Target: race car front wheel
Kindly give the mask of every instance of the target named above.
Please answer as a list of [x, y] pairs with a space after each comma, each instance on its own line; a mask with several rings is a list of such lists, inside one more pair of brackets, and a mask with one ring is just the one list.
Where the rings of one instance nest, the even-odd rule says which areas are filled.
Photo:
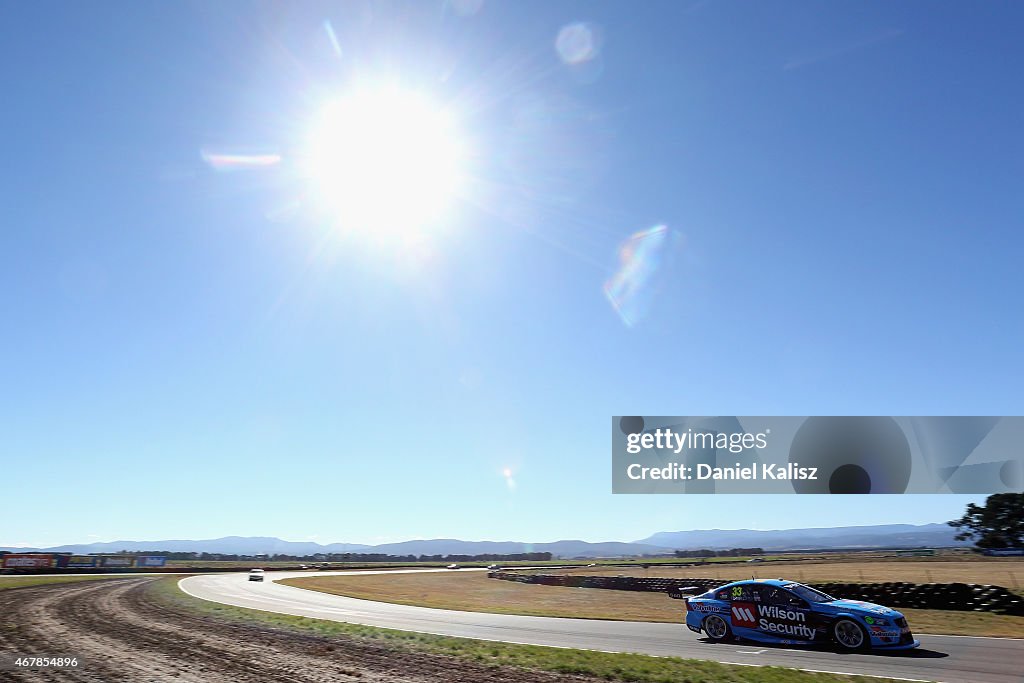
[[842, 650], [847, 651], [857, 651], [865, 648], [869, 642], [865, 630], [857, 623], [849, 619], [844, 618], [838, 620], [833, 624], [832, 631], [833, 638], [838, 647]]
[[707, 635], [712, 641], [719, 642], [728, 641], [731, 637], [731, 631], [726, 621], [720, 616], [713, 614], [707, 616], [703, 622], [703, 627]]

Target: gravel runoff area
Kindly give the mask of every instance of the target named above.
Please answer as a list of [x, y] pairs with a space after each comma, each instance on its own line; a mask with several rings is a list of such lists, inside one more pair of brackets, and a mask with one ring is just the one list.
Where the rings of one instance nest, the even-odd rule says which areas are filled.
[[527, 683], [564, 683], [595, 680], [575, 675], [539, 672], [507, 667], [498, 668], [428, 653], [397, 652], [384, 646], [355, 640], [339, 640], [217, 620], [162, 601], [147, 590], [147, 584], [158, 579], [152, 577], [112, 581], [94, 581], [22, 588], [0, 592], [0, 652], [36, 656], [78, 655], [84, 664], [79, 670], [39, 671], [0, 671], [0, 681], [107, 682], [111, 681], [244, 682], [318, 683], [352, 681], [402, 683], [406, 682]]

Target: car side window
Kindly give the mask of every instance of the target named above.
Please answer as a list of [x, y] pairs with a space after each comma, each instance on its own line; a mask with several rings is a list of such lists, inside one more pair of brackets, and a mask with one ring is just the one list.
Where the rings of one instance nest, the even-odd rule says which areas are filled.
[[748, 585], [740, 585], [738, 586], [734, 586], [729, 589], [728, 588], [729, 600], [736, 601], [748, 602], [753, 600], [753, 595], [752, 586]]
[[794, 608], [806, 609], [808, 606], [806, 602], [789, 591], [782, 588], [771, 588], [763, 597], [765, 604]]

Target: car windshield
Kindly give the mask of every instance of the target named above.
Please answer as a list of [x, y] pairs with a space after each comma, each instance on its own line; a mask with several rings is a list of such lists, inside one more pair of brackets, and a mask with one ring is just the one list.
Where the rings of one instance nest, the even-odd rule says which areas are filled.
[[835, 598], [812, 588], [799, 584], [788, 584], [783, 587], [799, 597], [810, 602], [819, 603], [832, 602]]

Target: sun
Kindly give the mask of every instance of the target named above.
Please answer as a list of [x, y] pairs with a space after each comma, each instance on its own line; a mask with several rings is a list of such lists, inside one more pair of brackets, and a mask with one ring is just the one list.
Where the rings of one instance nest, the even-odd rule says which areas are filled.
[[304, 172], [318, 201], [340, 228], [383, 242], [411, 240], [439, 228], [461, 189], [465, 152], [453, 114], [421, 92], [393, 87], [359, 88], [326, 104], [316, 117], [310, 130], [304, 166]]

